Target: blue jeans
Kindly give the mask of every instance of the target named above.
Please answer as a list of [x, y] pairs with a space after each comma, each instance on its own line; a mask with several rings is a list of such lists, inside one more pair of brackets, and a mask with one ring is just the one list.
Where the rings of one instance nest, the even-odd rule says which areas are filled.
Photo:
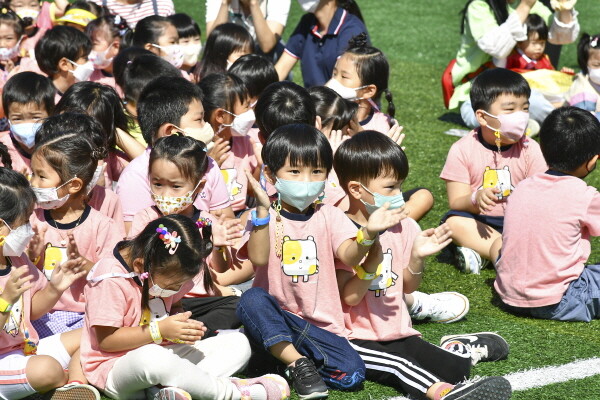
[[578, 278], [570, 283], [567, 290], [559, 303], [552, 305], [532, 308], [508, 307], [511, 311], [542, 319], [548, 319], [566, 321], [580, 321], [589, 322], [593, 319], [600, 319], [600, 265], [587, 265]]
[[332, 388], [342, 390], [349, 390], [357, 388], [365, 379], [365, 365], [358, 353], [354, 350], [346, 339], [308, 323], [301, 318], [289, 312], [282, 310], [276, 299], [261, 288], [252, 288], [243, 293], [237, 308], [237, 314], [244, 327], [244, 331], [251, 341], [260, 344], [263, 349], [268, 352], [270, 347], [281, 342], [291, 342], [297, 351], [314, 362], [325, 383]]
[[[554, 106], [539, 92], [536, 90], [531, 90], [531, 94], [529, 99], [530, 103], [530, 108], [529, 110], [530, 118], [535, 120], [541, 124], [550, 113], [554, 110]], [[467, 100], [461, 105], [460, 110], [461, 116], [466, 126], [470, 128], [475, 128], [480, 125], [475, 116], [470, 99]]]

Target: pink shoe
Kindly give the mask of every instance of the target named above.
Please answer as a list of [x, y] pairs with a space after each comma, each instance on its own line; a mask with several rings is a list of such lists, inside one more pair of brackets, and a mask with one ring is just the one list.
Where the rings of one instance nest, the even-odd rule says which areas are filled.
[[267, 374], [260, 377], [248, 379], [231, 378], [232, 383], [234, 383], [242, 395], [242, 400], [250, 400], [252, 399], [250, 391], [250, 387], [254, 385], [262, 385], [266, 391], [268, 400], [285, 400], [289, 398], [290, 394], [290, 389], [286, 380], [281, 376], [274, 374]]
[[174, 387], [166, 387], [159, 390], [157, 394], [154, 396], [154, 400], [193, 400], [190, 394], [182, 389]]

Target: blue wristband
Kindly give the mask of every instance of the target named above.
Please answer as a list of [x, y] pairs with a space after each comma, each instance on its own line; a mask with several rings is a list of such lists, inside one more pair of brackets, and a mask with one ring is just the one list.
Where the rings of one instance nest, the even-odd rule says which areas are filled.
[[259, 219], [256, 214], [256, 209], [255, 209], [251, 211], [251, 221], [253, 226], [258, 227], [266, 225], [270, 222], [270, 214], [267, 215], [267, 217]]

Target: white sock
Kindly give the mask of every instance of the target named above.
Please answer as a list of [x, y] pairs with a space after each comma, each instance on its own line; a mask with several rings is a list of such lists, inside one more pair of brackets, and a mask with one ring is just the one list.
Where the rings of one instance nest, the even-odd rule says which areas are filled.
[[411, 307], [409, 309], [409, 314], [414, 315], [412, 314], [416, 314], [420, 312], [423, 306], [423, 302], [422, 301], [423, 297], [427, 296], [426, 294], [419, 292], [414, 292], [412, 293], [413, 299], [413, 303]]
[[[267, 394], [266, 390], [263, 385], [257, 384], [245, 387], [248, 391], [252, 400], [267, 400]], [[242, 394], [237, 386], [233, 385], [232, 400], [241, 400]]]

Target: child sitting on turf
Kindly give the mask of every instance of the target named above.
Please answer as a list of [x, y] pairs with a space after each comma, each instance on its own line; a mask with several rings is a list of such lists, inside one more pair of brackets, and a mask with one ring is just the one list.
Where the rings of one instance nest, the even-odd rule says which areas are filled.
[[509, 202], [506, 211], [501, 253], [496, 265], [498, 274], [494, 285], [503, 302], [514, 312], [538, 318], [568, 321], [588, 321], [600, 318], [600, 265], [585, 265], [591, 253], [590, 236], [600, 236], [600, 195], [595, 188], [585, 183], [584, 178], [595, 169], [600, 152], [600, 122], [589, 112], [573, 107], [563, 107], [552, 112], [545, 120], [540, 131], [540, 147], [550, 169], [523, 181]]
[[575, 77], [572, 85], [565, 97], [566, 104], [584, 109], [593, 113], [600, 119], [600, 33], [593, 36], [584, 33], [580, 38], [577, 49], [577, 56], [578, 64], [581, 70]]
[[[137, 212], [153, 205], [148, 178], [148, 167], [151, 148], [156, 140], [161, 137], [173, 134], [182, 134], [206, 141], [212, 140], [212, 127], [204, 121], [204, 109], [201, 102], [202, 93], [198, 86], [181, 77], [166, 79], [159, 77], [146, 86], [140, 96], [137, 107], [140, 126], [145, 139], [150, 145], [143, 154], [132, 160], [122, 173], [116, 188], [117, 193], [121, 199], [125, 224], [128, 232], [134, 216]], [[197, 208], [218, 216], [233, 217], [226, 185], [218, 166], [214, 160], [209, 158], [209, 163], [206, 175], [206, 182], [203, 189], [195, 202]]]
[[458, 267], [464, 272], [478, 274], [483, 265], [482, 259], [493, 260], [490, 250], [493, 243], [501, 236], [506, 202], [519, 182], [527, 177], [546, 170], [546, 165], [538, 144], [526, 136], [525, 132], [529, 118], [529, 104], [530, 88], [526, 80], [518, 73], [505, 69], [498, 68], [485, 71], [474, 79], [470, 95], [472, 106], [480, 126], [452, 145], [440, 176], [446, 183], [450, 210], [443, 218], [450, 226], [454, 243], [458, 246], [456, 252]]
[[[506, 399], [510, 398], [510, 385], [504, 378], [494, 377], [472, 383], [459, 383], [469, 377], [472, 363], [502, 359], [508, 355], [508, 343], [497, 334], [485, 333], [458, 335], [442, 338], [442, 349], [434, 346], [420, 338], [419, 332], [412, 328], [408, 302], [415, 308], [417, 289], [423, 278], [425, 258], [436, 253], [451, 242], [451, 233], [447, 224], [422, 232], [414, 220], [405, 218], [393, 227], [379, 233], [365, 260], [351, 271], [345, 268], [338, 268], [337, 273], [344, 312], [347, 336], [366, 364], [368, 379], [395, 387], [415, 396], [438, 400], [470, 398], [481, 400]], [[400, 146], [383, 134], [373, 131], [364, 131], [341, 143], [334, 157], [334, 166], [340, 180], [350, 199], [350, 207], [346, 215], [358, 228], [363, 229], [371, 215], [381, 208], [402, 207], [402, 184], [408, 174], [408, 161]], [[468, 300], [457, 292], [438, 293], [438, 303], [447, 307], [434, 317], [440, 322], [451, 322], [462, 318], [468, 310]]]
[[12, 169], [29, 176], [31, 172], [31, 157], [35, 144], [35, 136], [43, 120], [53, 113], [56, 90], [49, 79], [33, 72], [22, 72], [11, 77], [4, 87], [2, 94], [2, 105], [10, 126], [9, 131], [0, 133], [0, 142], [7, 146], [12, 162]]
[[41, 70], [48, 75], [57, 90], [57, 94], [58, 100], [68, 88], [76, 82], [87, 81], [94, 71], [93, 64], [88, 61], [88, 56], [91, 50], [91, 43], [89, 38], [85, 34], [74, 28], [66, 26], [56, 26], [47, 32], [36, 45], [35, 50], [35, 54], [37, 62]]

